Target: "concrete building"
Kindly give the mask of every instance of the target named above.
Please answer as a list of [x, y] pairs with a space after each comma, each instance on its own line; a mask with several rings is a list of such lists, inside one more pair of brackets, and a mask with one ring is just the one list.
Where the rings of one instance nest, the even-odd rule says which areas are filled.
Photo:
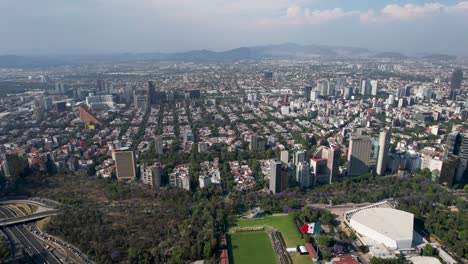
[[331, 184], [335, 180], [337, 175], [339, 171], [339, 162], [340, 152], [338, 148], [332, 148], [321, 146], [317, 150], [314, 154], [311, 160], [311, 169], [314, 176], [314, 184]]
[[310, 99], [311, 101], [315, 101], [319, 98], [319, 94], [318, 91], [312, 90], [314, 91], [311, 91], [310, 95]]
[[258, 140], [259, 140], [257, 135], [255, 134], [254, 134], [250, 136], [250, 146], [249, 146], [251, 151], [257, 151], [258, 149]]
[[319, 183], [329, 183], [329, 172], [327, 168], [327, 159], [325, 158], [314, 158], [310, 159], [310, 173], [313, 175], [314, 185], [316, 185]]
[[353, 97], [353, 88], [351, 87], [345, 87], [344, 89], [343, 96], [345, 99], [349, 99], [352, 95]]
[[163, 153], [163, 139], [159, 136], [158, 135], [155, 139], [155, 151], [157, 155], [162, 155]]
[[169, 182], [170, 186], [187, 190], [190, 190], [190, 183], [189, 168], [189, 164], [179, 164], [181, 165], [177, 165], [169, 175]]
[[377, 96], [379, 89], [378, 85], [378, 81], [376, 80], [372, 80], [370, 81], [371, 89], [371, 93], [373, 96]]
[[96, 110], [103, 110], [109, 108], [114, 108], [114, 103], [113, 96], [111, 95], [94, 95], [90, 94], [92, 95], [86, 97], [86, 105], [87, 105], [89, 109]]
[[154, 189], [159, 189], [161, 186], [162, 169], [160, 165], [160, 164], [149, 165], [143, 164], [140, 169], [141, 173], [141, 180], [143, 184], [151, 186]]
[[310, 86], [305, 86], [304, 89], [304, 97], [306, 101], [309, 101], [311, 98], [311, 93], [312, 87]]
[[412, 248], [412, 243], [414, 234], [414, 215], [407, 212], [390, 208], [369, 206], [369, 207], [364, 208], [345, 213], [345, 218], [349, 220], [350, 225], [359, 235], [384, 245], [390, 249], [398, 250], [399, 249], [408, 249]]
[[127, 149], [129, 148], [120, 148], [122, 149], [115, 150], [113, 153], [113, 158], [115, 162], [116, 166], [116, 175], [118, 180], [132, 180], [136, 178], [136, 166], [134, 152], [129, 150]]
[[145, 94], [138, 93], [137, 91], [134, 91], [134, 107], [140, 109], [142, 109], [148, 107], [148, 96]]
[[359, 176], [369, 172], [370, 156], [371, 158], [372, 141], [369, 137], [365, 136], [357, 135], [351, 135], [348, 153], [348, 176]]
[[148, 102], [150, 105], [154, 105], [158, 101], [157, 96], [156, 90], [156, 86], [154, 81], [148, 81], [147, 92], [146, 91], [147, 95]]
[[205, 142], [199, 142], [198, 147], [198, 152], [200, 153], [204, 153], [208, 152], [208, 144]]
[[199, 176], [199, 186], [201, 189], [205, 188], [209, 188], [211, 184], [211, 177], [206, 175], [204, 176]]
[[385, 130], [380, 132], [379, 141], [379, 148], [377, 160], [377, 164], [376, 173], [379, 175], [384, 175], [387, 165], [388, 154], [390, 142], [391, 133], [389, 130]]
[[312, 186], [313, 184], [313, 178], [310, 172], [310, 165], [306, 162], [302, 162], [298, 164], [296, 170], [296, 180], [298, 185], [303, 188], [308, 188]]
[[283, 164], [288, 164], [289, 162], [289, 152], [286, 150], [282, 150], [280, 154], [280, 159]]
[[282, 178], [282, 166], [281, 162], [273, 161], [270, 164], [270, 182], [269, 187], [270, 191], [274, 194], [282, 192], [284, 188]]
[[306, 151], [304, 150], [298, 150], [294, 152], [293, 161], [293, 162], [296, 166], [300, 163], [305, 161], [306, 159]]
[[339, 169], [339, 164], [340, 152], [338, 149], [334, 148], [324, 148], [322, 157], [326, 158], [327, 160], [327, 165], [328, 179], [328, 183], [330, 184], [335, 180], [337, 175], [338, 175]]
[[457, 99], [457, 95], [460, 91], [461, 90], [461, 86], [463, 79], [463, 71], [460, 69], [456, 69], [452, 74], [451, 79], [451, 83], [449, 93], [449, 99], [454, 101]]

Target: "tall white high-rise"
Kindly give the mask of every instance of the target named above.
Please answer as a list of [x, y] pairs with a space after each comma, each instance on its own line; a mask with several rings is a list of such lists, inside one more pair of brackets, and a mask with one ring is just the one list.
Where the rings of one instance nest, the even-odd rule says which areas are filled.
[[378, 81], [376, 80], [372, 80], [370, 81], [371, 87], [371, 93], [374, 97], [375, 96], [378, 94], [379, 89], [378, 85]]
[[385, 172], [387, 166], [388, 154], [389, 147], [390, 143], [390, 135], [391, 135], [390, 131], [385, 130], [381, 132], [380, 131], [379, 144], [379, 149], [377, 161], [377, 166], [376, 173], [379, 175], [383, 175]]

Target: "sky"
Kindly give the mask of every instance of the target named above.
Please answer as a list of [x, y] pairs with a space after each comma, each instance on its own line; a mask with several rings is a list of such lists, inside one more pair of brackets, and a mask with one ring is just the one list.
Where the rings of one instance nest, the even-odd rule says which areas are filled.
[[459, 55], [468, 55], [468, 1], [454, 0], [440, 0], [436, 1], [414, 0], [408, 1], [392, 0], [0, 0], [0, 54], [39, 54], [145, 52], [177, 52], [197, 49], [224, 50], [245, 46], [289, 43], [360, 47], [379, 51], [395, 51], [407, 53], [441, 53]]

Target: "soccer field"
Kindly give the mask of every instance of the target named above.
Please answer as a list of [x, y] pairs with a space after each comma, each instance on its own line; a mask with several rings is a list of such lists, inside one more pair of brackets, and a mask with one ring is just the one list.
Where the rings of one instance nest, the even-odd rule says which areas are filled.
[[273, 215], [262, 218], [248, 220], [235, 217], [232, 217], [229, 222], [230, 228], [235, 227], [246, 227], [267, 226], [271, 226], [278, 230], [282, 235], [287, 247], [296, 247], [299, 245], [305, 244], [298, 229], [294, 223], [292, 216], [288, 215]]
[[235, 264], [272, 264], [277, 263], [276, 256], [273, 249], [271, 242], [266, 232], [262, 231], [256, 231], [252, 232], [239, 232], [229, 235], [231, 251], [232, 255], [230, 260]]

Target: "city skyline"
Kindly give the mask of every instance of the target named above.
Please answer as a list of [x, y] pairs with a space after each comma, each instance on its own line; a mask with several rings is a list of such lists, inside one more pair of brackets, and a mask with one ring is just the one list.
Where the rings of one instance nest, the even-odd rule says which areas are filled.
[[149, 52], [179, 52], [202, 49], [221, 51], [239, 47], [275, 44], [289, 42], [307, 44], [360, 47], [381, 51], [396, 51], [406, 53], [444, 53], [458, 55], [468, 55], [465, 48], [468, 44], [468, 36], [458, 33], [468, 30], [468, 20], [465, 14], [468, 10], [468, 1], [428, 1], [416, 0], [406, 4], [402, 1], [355, 1], [351, 4], [344, 1], [306, 1], [302, 0], [274, 1], [257, 0], [253, 1], [239, 0], [232, 1], [216, 0], [191, 1], [181, 0], [172, 1], [142, 0], [130, 3], [122, 0], [112, 1], [107, 0], [93, 1], [67, 2], [48, 0], [39, 2], [33, 1], [8, 1], [0, 3], [1, 26], [0, 31], [4, 41], [0, 50], [0, 54], [35, 54]]

